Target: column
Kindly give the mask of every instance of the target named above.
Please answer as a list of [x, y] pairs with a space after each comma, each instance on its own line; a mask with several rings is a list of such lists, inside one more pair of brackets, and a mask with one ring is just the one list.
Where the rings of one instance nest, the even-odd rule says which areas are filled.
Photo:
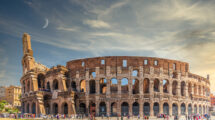
[[143, 79], [140, 79], [139, 82], [140, 82], [139, 87], [139, 91], [141, 97], [143, 94]]
[[178, 116], [181, 116], [181, 105], [182, 104], [178, 103]]
[[185, 103], [185, 108], [186, 106], [185, 111], [185, 115], [188, 115], [188, 108], [189, 104], [187, 103]]
[[154, 116], [153, 103], [153, 101], [151, 101], [150, 104], [150, 116]]
[[110, 79], [106, 79], [107, 81], [107, 88], [106, 95], [110, 95], [110, 88], [111, 80]]
[[129, 115], [132, 116], [133, 114], [132, 106], [133, 108], [132, 102], [127, 103], [129, 104]]
[[96, 110], [96, 115], [99, 115], [100, 111], [99, 107], [100, 103], [100, 101], [96, 101], [95, 105], [96, 103], [96, 109], [95, 112]]
[[121, 102], [117, 102], [117, 112], [118, 110], [117, 115], [120, 116], [121, 116]]
[[172, 103], [169, 103], [169, 115], [172, 116]]
[[153, 87], [154, 89], [154, 79], [149, 79], [149, 84], [150, 88], [149, 89], [150, 97], [153, 97], [154, 91]]
[[163, 93], [163, 80], [161, 78], [159, 87], [160, 91], [159, 89], [161, 96]]
[[181, 82], [178, 82], [177, 87], [177, 95], [180, 96], [181, 96]]
[[188, 88], [188, 84], [189, 83], [185, 82], [185, 90], [184, 91], [186, 99], [189, 95]]
[[160, 102], [159, 105], [159, 114], [163, 114], [163, 102]]
[[99, 95], [100, 93], [100, 81], [97, 77], [95, 81], [96, 83], [95, 82], [96, 86], [95, 85], [96, 89], [96, 94]]
[[139, 100], [139, 113], [142, 118], [143, 115], [143, 104], [142, 100]]
[[109, 101], [107, 101], [106, 104], [107, 112], [107, 116], [110, 116], [111, 114], [111, 108], [110, 107], [111, 105]]
[[117, 77], [118, 83], [118, 95], [121, 95], [121, 79], [118, 79]]

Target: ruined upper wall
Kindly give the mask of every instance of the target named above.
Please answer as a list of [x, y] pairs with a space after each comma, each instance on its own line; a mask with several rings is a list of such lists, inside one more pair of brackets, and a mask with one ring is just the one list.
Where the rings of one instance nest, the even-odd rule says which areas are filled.
[[[176, 71], [184, 72], [188, 72], [189, 70], [189, 65], [188, 63], [175, 60], [171, 60], [167, 59], [152, 57], [145, 57], [127, 56], [108, 56], [106, 57], [101, 57], [89, 58], [74, 60], [67, 62], [67, 68], [70, 69], [74, 70], [76, 69], [89, 68], [102, 67], [107, 66], [114, 67], [119, 66], [123, 66], [123, 60], [127, 60], [127, 66], [131, 66], [135, 67], [142, 66], [146, 66], [150, 67], [151, 66], [157, 68], [169, 69], [173, 69], [173, 64], [176, 64]], [[148, 64], [146, 65], [144, 64], [144, 60], [148, 60]], [[105, 64], [101, 64], [101, 60], [104, 60], [105, 62]], [[155, 65], [154, 62], [157, 61], [158, 65]], [[82, 62], [84, 62], [84, 66], [82, 66]]]

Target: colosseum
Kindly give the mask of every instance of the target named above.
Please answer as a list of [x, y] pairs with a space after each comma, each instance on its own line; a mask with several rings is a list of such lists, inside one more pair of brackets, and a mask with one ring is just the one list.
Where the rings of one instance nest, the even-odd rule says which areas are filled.
[[161, 114], [167, 114], [171, 116], [177, 115], [179, 116], [195, 114], [205, 114], [209, 112], [210, 102], [209, 93], [210, 95], [210, 87], [209, 76], [205, 78], [190, 72], [188, 63], [179, 61], [153, 57], [125, 56], [112, 56], [89, 58], [67, 61], [66, 66], [59, 65], [49, 68], [39, 63], [35, 62], [31, 45], [30, 35], [24, 32], [23, 39], [23, 59], [22, 57], [23, 74], [20, 80], [22, 87], [22, 113], [43, 114], [64, 114], [68, 115], [79, 114], [99, 116], [142, 116], [146, 115], [152, 117]]

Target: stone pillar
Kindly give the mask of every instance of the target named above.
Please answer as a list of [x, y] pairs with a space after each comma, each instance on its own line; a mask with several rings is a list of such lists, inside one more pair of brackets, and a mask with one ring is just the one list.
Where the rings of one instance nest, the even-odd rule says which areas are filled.
[[181, 106], [178, 102], [178, 116], [181, 116]]
[[154, 79], [150, 79], [149, 82], [149, 87], [150, 85], [149, 89], [150, 97], [154, 98], [153, 97], [154, 91], [153, 87], [154, 89]]
[[106, 79], [107, 81], [107, 88], [106, 95], [110, 95], [110, 90], [111, 80], [110, 79]]
[[188, 83], [186, 81], [185, 86], [184, 92], [185, 94], [186, 99], [189, 95], [188, 88]]
[[96, 86], [95, 85], [96, 89], [96, 94], [99, 95], [100, 93], [100, 81], [97, 77], [95, 81], [96, 83], [95, 82]]
[[191, 90], [191, 94], [194, 95], [194, 84], [191, 83], [191, 88], [192, 86]]
[[185, 111], [185, 115], [188, 115], [188, 108], [189, 104], [187, 103], [185, 103], [185, 108], [186, 106]]
[[181, 82], [178, 82], [177, 87], [177, 95], [180, 96], [181, 96]]
[[121, 102], [117, 102], [117, 112], [118, 110], [117, 115], [120, 116], [121, 116]]
[[95, 112], [96, 110], [96, 115], [99, 115], [100, 110], [99, 107], [100, 101], [96, 101], [95, 105], [96, 103], [96, 109]]
[[118, 81], [118, 95], [121, 95], [121, 79], [117, 79]]
[[153, 101], [151, 101], [150, 104], [150, 116], [154, 116], [153, 103]]
[[80, 78], [76, 78], [76, 87], [77, 91], [80, 91], [80, 80], [81, 82]]
[[139, 87], [140, 96], [144, 95], [143, 94], [143, 79], [140, 79], [139, 82], [140, 82]]
[[163, 102], [160, 102], [159, 105], [159, 114], [163, 114]]
[[129, 102], [129, 116], [132, 116], [133, 114], [133, 110], [132, 109], [133, 105], [132, 107], [132, 102]]
[[168, 90], [169, 95], [173, 96], [172, 95], [172, 81], [169, 81], [169, 84], [168, 87], [169, 85]]
[[107, 111], [107, 115], [110, 116], [111, 114], [111, 105], [110, 101], [107, 101], [106, 104]]
[[172, 116], [172, 103], [170, 101], [169, 106], [169, 115]]
[[163, 80], [160, 80], [159, 90], [161, 95], [163, 94]]
[[139, 113], [142, 118], [143, 115], [143, 104], [142, 100], [139, 100]]

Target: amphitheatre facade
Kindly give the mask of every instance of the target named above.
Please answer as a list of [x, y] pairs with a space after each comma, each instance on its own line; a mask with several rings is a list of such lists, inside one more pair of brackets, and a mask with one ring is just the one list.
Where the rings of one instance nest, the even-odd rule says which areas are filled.
[[206, 78], [193, 74], [189, 70], [189, 64], [185, 62], [160, 58], [150, 57], [120, 56], [113, 56], [89, 58], [68, 61], [66, 66], [59, 65], [49, 68], [39, 63], [35, 62], [33, 55], [33, 51], [31, 47], [30, 36], [26, 32], [23, 36], [23, 57], [22, 61], [23, 71], [23, 75], [20, 80], [22, 87], [22, 113], [45, 114], [64, 114], [69, 115], [76, 114], [80, 114], [100, 116], [124, 116], [128, 115], [133, 116], [144, 115], [151, 116], [155, 116], [162, 113], [170, 115], [178, 115], [205, 114], [209, 112], [210, 102], [210, 87], [209, 76]]

